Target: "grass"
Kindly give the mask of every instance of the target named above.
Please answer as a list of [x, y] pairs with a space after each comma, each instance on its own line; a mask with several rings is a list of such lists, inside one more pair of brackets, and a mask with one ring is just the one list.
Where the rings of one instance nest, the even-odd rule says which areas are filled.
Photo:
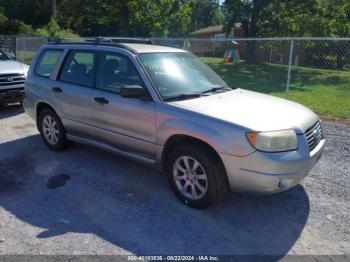
[[[302, 104], [310, 108], [317, 113], [325, 116], [329, 116], [341, 118], [350, 118], [350, 72], [346, 71], [324, 70], [293, 66], [290, 84], [289, 99]], [[286, 98], [285, 94], [288, 68], [286, 65], [279, 65], [266, 63], [262, 64], [248, 64], [242, 61], [235, 64], [231, 63], [224, 63], [221, 58], [212, 58], [202, 57], [201, 59], [206, 63], [224, 79], [230, 86], [242, 88]]]

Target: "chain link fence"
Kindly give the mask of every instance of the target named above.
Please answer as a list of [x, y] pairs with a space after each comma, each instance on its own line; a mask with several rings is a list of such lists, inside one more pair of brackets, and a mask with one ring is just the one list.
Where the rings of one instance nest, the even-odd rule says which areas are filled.
[[[199, 57], [221, 76], [230, 86], [271, 94], [300, 102], [310, 107], [318, 113], [350, 118], [350, 39], [340, 38], [279, 38], [235, 39], [222, 40], [206, 39], [151, 38], [150, 41], [155, 44], [176, 47], [190, 51]], [[48, 38], [40, 37], [28, 37], [24, 38], [16, 38], [15, 43], [16, 56], [19, 61], [30, 64], [38, 47], [48, 42]], [[87, 40], [83, 38], [70, 38], [66, 41], [76, 41]], [[342, 108], [337, 112], [337, 107]], [[3, 48], [0, 40], [0, 47]]]
[[47, 37], [19, 37], [17, 38], [16, 39], [16, 56], [17, 60], [21, 62], [26, 64], [30, 64], [36, 53], [39, 47], [49, 42]]
[[0, 36], [0, 46], [1, 50], [11, 57], [15, 57], [16, 51], [16, 37], [8, 37]]

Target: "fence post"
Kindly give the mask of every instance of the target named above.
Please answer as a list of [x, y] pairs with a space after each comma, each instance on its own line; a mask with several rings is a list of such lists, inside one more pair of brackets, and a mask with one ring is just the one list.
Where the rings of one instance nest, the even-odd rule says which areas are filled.
[[15, 59], [18, 60], [18, 48], [17, 37], [13, 37], [13, 47], [14, 45], [13, 51], [15, 55]]
[[289, 92], [290, 83], [292, 64], [293, 59], [294, 43], [294, 39], [292, 39], [290, 45], [289, 59], [288, 68], [287, 80], [286, 91], [286, 98], [288, 98]]

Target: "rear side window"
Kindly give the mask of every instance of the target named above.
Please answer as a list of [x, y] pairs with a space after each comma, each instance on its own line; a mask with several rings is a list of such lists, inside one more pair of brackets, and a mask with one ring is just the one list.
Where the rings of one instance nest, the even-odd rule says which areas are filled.
[[75, 51], [70, 51], [61, 70], [61, 72], [59, 80], [65, 82], [84, 86], [91, 87], [94, 85], [95, 68], [96, 52], [92, 51], [78, 50], [73, 50]]
[[64, 50], [55, 49], [51, 49], [53, 50], [44, 50], [41, 55], [35, 69], [35, 73], [40, 76], [48, 78], [50, 77], [54, 69], [59, 58], [63, 51]]

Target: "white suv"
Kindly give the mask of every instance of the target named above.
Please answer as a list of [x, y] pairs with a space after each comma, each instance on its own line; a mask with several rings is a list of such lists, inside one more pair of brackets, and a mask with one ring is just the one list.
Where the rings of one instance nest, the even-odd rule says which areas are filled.
[[24, 95], [24, 85], [26, 76], [29, 69], [29, 66], [10, 59], [4, 52], [0, 50], [0, 105], [12, 103], [22, 102]]

